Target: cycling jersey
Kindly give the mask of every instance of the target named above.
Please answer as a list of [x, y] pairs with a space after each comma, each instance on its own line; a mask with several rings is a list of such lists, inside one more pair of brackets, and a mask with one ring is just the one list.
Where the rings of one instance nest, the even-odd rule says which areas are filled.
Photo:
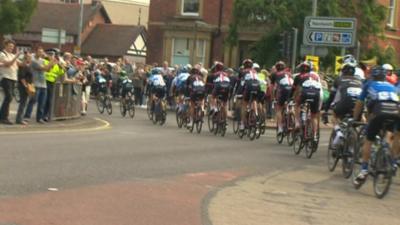
[[254, 70], [247, 70], [243, 78], [244, 92], [244, 99], [245, 101], [249, 101], [252, 97], [254, 99], [252, 100], [257, 100], [260, 90], [260, 82], [258, 78], [257, 72]]
[[333, 103], [335, 104], [334, 111], [338, 118], [343, 118], [347, 114], [352, 114], [355, 104], [355, 102], [359, 97], [362, 91], [362, 81], [359, 77], [351, 76], [341, 76], [335, 80], [332, 90], [335, 94]]
[[321, 83], [320, 83], [318, 74], [317, 74], [313, 72], [309, 72], [311, 73], [306, 73], [300, 74], [295, 78], [294, 83], [294, 87], [296, 88], [300, 88], [301, 92], [301, 93], [296, 100], [296, 103], [299, 105], [309, 101], [311, 112], [314, 114], [319, 112], [320, 104], [321, 92], [322, 88]]
[[205, 95], [205, 85], [202, 76], [198, 75], [191, 75], [187, 80], [187, 82], [188, 92], [192, 101], [197, 101], [203, 99]]
[[121, 87], [121, 96], [124, 97], [125, 97], [128, 92], [134, 93], [133, 92], [133, 84], [131, 80], [127, 78], [124, 79], [120, 81]]
[[272, 73], [271, 80], [271, 84], [275, 86], [276, 87], [275, 89], [276, 99], [278, 106], [282, 106], [290, 99], [292, 88], [294, 82], [292, 78], [291, 79], [291, 74], [285, 71], [281, 71], [273, 74]]
[[162, 86], [162, 87], [166, 86], [166, 84], [162, 75], [160, 74], [156, 74], [158, 75], [152, 75], [149, 79], [149, 84], [153, 86]]
[[384, 113], [391, 114], [397, 114], [398, 109], [399, 97], [397, 93], [396, 87], [385, 81], [368, 81], [364, 86], [361, 94], [359, 98], [360, 101], [367, 101], [367, 107], [369, 112], [376, 114]]
[[228, 99], [230, 90], [231, 82], [226, 72], [220, 72], [218, 74], [217, 72], [214, 82], [214, 88], [212, 93], [213, 95], [213, 97], [219, 97], [222, 101], [226, 102]]

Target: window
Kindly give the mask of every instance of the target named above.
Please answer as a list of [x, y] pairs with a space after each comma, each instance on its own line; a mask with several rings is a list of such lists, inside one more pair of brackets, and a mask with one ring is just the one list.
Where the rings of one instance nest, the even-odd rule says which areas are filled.
[[[204, 64], [205, 62], [206, 43], [206, 41], [204, 40], [197, 40], [196, 51], [196, 56], [197, 58], [195, 59], [199, 60], [199, 64], [200, 63]], [[197, 63], [198, 63], [198, 62], [194, 62]]]
[[172, 64], [183, 65], [185, 65], [189, 63], [190, 59], [190, 53], [189, 46], [190, 40], [187, 38], [175, 38], [173, 39], [172, 56], [173, 54]]
[[396, 5], [396, 0], [390, 0], [388, 10], [389, 8], [388, 19], [387, 25], [392, 28], [395, 26], [395, 22], [396, 16], [395, 17]]
[[199, 16], [200, 2], [199, 4], [200, 0], [181, 0], [182, 2], [181, 10], [182, 14], [182, 15], [193, 16]]

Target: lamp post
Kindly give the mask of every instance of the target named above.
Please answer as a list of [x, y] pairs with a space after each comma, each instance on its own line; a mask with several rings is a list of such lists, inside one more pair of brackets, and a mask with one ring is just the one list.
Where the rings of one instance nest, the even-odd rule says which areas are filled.
[[[312, 16], [316, 17], [317, 15], [318, 0], [313, 0], [312, 11]], [[311, 51], [311, 55], [313, 55], [314, 57], [315, 53], [315, 46], [312, 46]]]
[[77, 52], [79, 56], [81, 53], [81, 49], [82, 39], [81, 35], [83, 28], [83, 20], [84, 6], [83, 1], [85, 0], [80, 0], [80, 13], [78, 27], [78, 36], [77, 45], [78, 49], [77, 49], [78, 51]]

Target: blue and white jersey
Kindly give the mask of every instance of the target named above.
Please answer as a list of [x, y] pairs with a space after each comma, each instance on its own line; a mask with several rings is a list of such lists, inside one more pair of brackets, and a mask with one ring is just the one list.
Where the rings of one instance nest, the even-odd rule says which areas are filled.
[[162, 86], [160, 87], [166, 86], [166, 84], [164, 80], [162, 75], [160, 74], [155, 74], [157, 75], [152, 75], [149, 79], [149, 81], [150, 85], [155, 86]]
[[396, 87], [389, 83], [385, 81], [370, 81], [364, 84], [362, 92], [359, 98], [359, 100], [364, 101], [366, 100], [371, 101], [390, 101], [399, 102], [399, 99]]
[[176, 87], [181, 88], [184, 86], [187, 80], [190, 76], [190, 74], [188, 73], [181, 73], [177, 76], [176, 83]]

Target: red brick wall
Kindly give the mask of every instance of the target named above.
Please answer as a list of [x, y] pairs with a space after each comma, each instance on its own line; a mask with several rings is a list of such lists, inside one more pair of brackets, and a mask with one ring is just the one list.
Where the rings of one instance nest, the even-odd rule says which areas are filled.
[[[150, 3], [149, 23], [148, 30], [149, 35], [147, 47], [148, 46], [147, 63], [158, 62], [163, 62], [163, 31], [160, 24], [172, 20], [176, 19], [176, 16], [179, 16], [177, 12], [177, 4], [181, 1], [177, 0], [151, 0]], [[212, 25], [217, 26], [219, 22], [219, 18], [220, 0], [203, 0], [203, 5], [202, 18], [198, 19]], [[226, 34], [222, 33], [219, 35], [215, 36], [212, 44], [212, 51], [211, 60], [223, 60], [223, 46], [225, 35]], [[232, 13], [234, 0], [223, 0], [223, 6], [222, 27], [228, 27], [230, 22]]]
[[[105, 19], [102, 14], [103, 13], [99, 12], [97, 14], [93, 16], [92, 20], [88, 23], [86, 25], [83, 29], [81, 39], [82, 37], [82, 44], [88, 36], [93, 30], [96, 26], [98, 24], [102, 24], [106, 23]], [[113, 34], [109, 34], [107, 35], [111, 35]]]
[[[380, 47], [385, 48], [391, 45], [391, 46], [395, 48], [397, 53], [397, 58], [400, 59], [400, 3], [398, 0], [396, 3], [396, 12], [395, 25], [393, 28], [385, 27], [385, 34], [387, 36], [385, 40], [381, 41], [379, 41]], [[389, 0], [378, 0], [378, 2], [385, 6], [389, 6]], [[385, 20], [385, 26], [387, 22]]]

